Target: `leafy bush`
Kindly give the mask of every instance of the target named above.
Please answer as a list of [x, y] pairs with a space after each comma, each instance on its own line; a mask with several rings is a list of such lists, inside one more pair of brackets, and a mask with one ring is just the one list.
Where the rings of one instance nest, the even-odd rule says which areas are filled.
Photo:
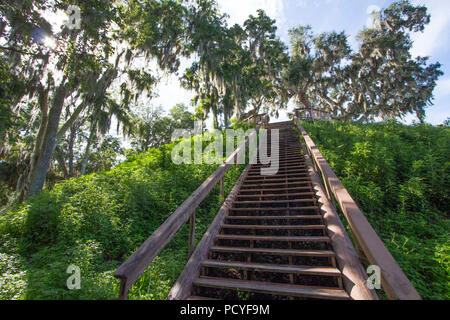
[[[113, 271], [135, 251], [177, 208], [216, 169], [218, 165], [176, 165], [171, 162], [172, 143], [144, 154], [131, 156], [128, 160], [111, 170], [59, 183], [50, 191], [46, 191], [17, 208], [0, 214], [0, 270], [1, 278], [0, 299], [117, 299], [120, 282], [113, 277]], [[130, 294], [130, 299], [164, 299], [187, 261], [188, 226], [185, 226], [154, 262], [134, 286]], [[196, 240], [199, 241], [216, 215], [222, 201], [218, 185], [197, 210]], [[81, 290], [68, 290], [66, 284], [69, 275], [65, 272], [70, 264], [81, 268]], [[230, 191], [242, 171], [243, 166], [230, 168], [225, 178], [226, 193]]]
[[450, 129], [445, 127], [434, 127], [430, 125], [419, 125], [407, 126], [394, 122], [379, 123], [366, 125], [335, 122], [317, 122], [315, 123], [304, 123], [304, 127], [318, 146], [327, 160], [369, 220], [373, 227], [423, 298], [430, 299], [450, 299], [450, 271], [449, 262], [450, 252], [448, 215], [450, 195]]

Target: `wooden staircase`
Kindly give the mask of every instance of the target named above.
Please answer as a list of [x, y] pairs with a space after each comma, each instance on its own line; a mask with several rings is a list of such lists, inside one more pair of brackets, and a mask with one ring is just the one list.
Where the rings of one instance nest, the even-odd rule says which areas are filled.
[[337, 267], [335, 255], [326, 232], [326, 225], [324, 221], [317, 196], [313, 188], [297, 134], [293, 126], [281, 126], [280, 129], [279, 166], [278, 174], [271, 176], [261, 176], [261, 168], [266, 167], [260, 164], [252, 165], [239, 189], [237, 196], [206, 259], [201, 262], [201, 273], [193, 282], [193, 296], [189, 299], [238, 299], [244, 295], [249, 299], [346, 299], [350, 298], [343, 287], [341, 271]]
[[[335, 174], [301, 124], [295, 116], [294, 121], [276, 124], [258, 123], [256, 129], [195, 192], [113, 273], [120, 281], [119, 299], [126, 299], [130, 289], [155, 258], [175, 236], [182, 226], [189, 222], [189, 260], [168, 296], [168, 300], [237, 300], [264, 299], [295, 300], [299, 299], [372, 300], [378, 299], [376, 292], [367, 285], [367, 272], [361, 261], [361, 257], [381, 270], [381, 286], [390, 300], [420, 300], [420, 296], [387, 249], [346, 189]], [[228, 170], [236, 164], [238, 158], [255, 139], [262, 124], [267, 128], [270, 136], [274, 128], [280, 132], [279, 157], [273, 161], [280, 166], [275, 175], [262, 175], [262, 170], [268, 167], [258, 162], [247, 167], [227, 197], [225, 197], [224, 178]], [[195, 244], [196, 210], [218, 183], [224, 201], [214, 220], [198, 245]], [[351, 240], [336, 210], [335, 203], [340, 207], [352, 234]], [[300, 140], [296, 128], [300, 130]]]

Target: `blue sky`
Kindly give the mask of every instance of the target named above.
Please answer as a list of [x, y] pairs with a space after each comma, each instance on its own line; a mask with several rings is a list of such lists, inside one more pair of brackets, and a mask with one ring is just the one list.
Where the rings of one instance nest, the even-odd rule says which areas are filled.
[[[354, 49], [358, 48], [356, 37], [357, 33], [366, 24], [369, 17], [368, 8], [373, 5], [383, 8], [388, 6], [395, 1], [385, 0], [218, 0], [221, 9], [230, 15], [229, 24], [237, 23], [242, 24], [250, 14], [255, 14], [258, 8], [264, 9], [268, 15], [277, 20], [279, 38], [288, 43], [287, 31], [293, 27], [310, 24], [315, 32], [335, 31], [345, 31], [349, 37], [350, 42]], [[444, 76], [440, 79], [435, 92], [435, 105], [427, 109], [427, 122], [437, 125], [441, 123], [450, 116], [450, 46], [448, 32], [450, 25], [450, 0], [412, 0], [416, 4], [425, 4], [428, 8], [432, 18], [424, 33], [412, 36], [415, 42], [413, 51], [413, 55], [430, 56], [430, 62], [440, 61], [443, 66]], [[170, 77], [165, 79], [159, 87], [159, 98], [152, 101], [152, 105], [161, 105], [168, 110], [177, 103], [188, 103], [194, 94], [179, 88], [177, 77]], [[411, 122], [416, 117], [409, 117], [405, 122]], [[279, 120], [286, 120], [284, 113]]]

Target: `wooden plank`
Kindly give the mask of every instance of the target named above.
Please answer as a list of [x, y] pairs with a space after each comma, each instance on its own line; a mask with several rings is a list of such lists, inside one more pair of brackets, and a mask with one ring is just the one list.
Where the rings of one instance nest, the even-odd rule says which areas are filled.
[[250, 165], [244, 171], [220, 209], [213, 222], [205, 234], [177, 280], [173, 286], [168, 296], [168, 300], [184, 300], [192, 294], [192, 281], [200, 275], [200, 267], [201, 261], [206, 259], [210, 249], [214, 244], [215, 238], [220, 231], [225, 219], [228, 214], [233, 202], [238, 194], [240, 186], [246, 178]]
[[340, 206], [359, 245], [362, 249], [372, 265], [376, 265], [380, 267], [382, 272], [382, 284], [385, 291], [390, 299], [411, 300], [420, 300], [421, 298], [411, 283], [385, 246], [344, 186], [335, 174], [312, 140], [301, 125], [297, 118], [296, 121], [308, 149], [317, 164], [324, 178], [329, 185], [333, 194]]
[[266, 282], [246, 281], [226, 279], [208, 278], [203, 277], [194, 281], [194, 285], [204, 287], [228, 289], [233, 290], [246, 291], [258, 293], [278, 295], [314, 298], [323, 299], [331, 299], [348, 300], [349, 298], [348, 294], [343, 290], [332, 288], [312, 287], [287, 284], [278, 284]]
[[215, 239], [222, 240], [228, 240], [251, 241], [263, 241], [286, 242], [328, 242], [330, 241], [329, 237], [321, 236], [263, 236], [259, 236], [253, 235], [249, 236], [245, 235], [225, 235], [219, 234]]
[[248, 204], [272, 204], [297, 203], [303, 203], [314, 202], [315, 199], [311, 198], [309, 199], [303, 199], [283, 200], [269, 200], [249, 201], [235, 201], [235, 204], [241, 205]]
[[307, 167], [302, 165], [285, 165], [274, 163], [272, 163], [268, 165], [263, 165], [258, 167], [254, 167], [250, 172], [249, 176], [252, 177], [256, 174], [260, 173], [261, 169], [266, 169], [270, 167], [270, 166], [277, 165], [279, 166], [279, 170], [277, 174], [278, 175], [286, 175], [290, 173], [299, 172], [305, 172], [307, 169]]
[[288, 176], [284, 178], [279, 178], [267, 176], [266, 177], [262, 176], [256, 177], [256, 179], [248, 179], [247, 178], [246, 183], [258, 183], [262, 185], [267, 185], [268, 183], [279, 182], [295, 182], [308, 181], [309, 177], [302, 173], [301, 177], [294, 177]]
[[305, 182], [293, 182], [274, 184], [267, 183], [254, 185], [246, 184], [242, 186], [246, 188], [257, 187], [262, 187], [277, 186], [294, 185], [299, 185], [309, 184], [310, 179], [306, 180], [303, 181]]
[[247, 195], [243, 195], [239, 194], [238, 197], [239, 198], [263, 198], [282, 197], [289, 197], [308, 196], [313, 196], [316, 194], [313, 192], [305, 192], [301, 193], [295, 193], [275, 194], [267, 194]]
[[250, 211], [273, 211], [290, 210], [288, 211], [297, 210], [317, 210], [320, 208], [316, 206], [305, 206], [303, 207], [280, 207], [260, 208], [231, 208], [230, 210], [235, 212]]
[[234, 220], [305, 220], [312, 219], [310, 220], [316, 219], [320, 219], [323, 217], [319, 215], [297, 215], [295, 216], [229, 216], [225, 219]]
[[287, 273], [299, 274], [306, 275], [329, 276], [335, 276], [333, 277], [341, 276], [341, 272], [337, 268], [329, 267], [303, 266], [290, 266], [286, 265], [264, 264], [251, 263], [239, 262], [230, 262], [214, 260], [206, 260], [202, 262], [202, 267], [216, 268], [225, 269], [234, 269], [250, 271], [257, 272], [264, 272]]
[[218, 246], [214, 246], [210, 249], [215, 252], [227, 253], [248, 254], [259, 254], [263, 255], [284, 256], [291, 256], [314, 257], [335, 257], [335, 252], [327, 250], [296, 250], [292, 249], [256, 248], [230, 247]]
[[281, 188], [263, 189], [247, 189], [249, 190], [242, 189], [240, 190], [240, 194], [242, 194], [244, 192], [261, 192], [259, 191], [265, 192], [269, 192], [286, 191], [290, 191], [299, 190], [297, 191], [304, 190], [310, 190], [310, 187], [289, 187], [287, 188]]
[[322, 230], [326, 228], [325, 225], [223, 225], [224, 230], [225, 229], [239, 229], [260, 230]]
[[245, 180], [249, 181], [254, 182], [254, 180], [261, 180], [261, 178], [262, 178], [267, 181], [283, 181], [287, 178], [304, 177], [306, 173], [307, 175], [307, 170], [300, 170], [302, 171], [298, 171], [298, 173], [291, 174], [285, 173], [287, 174], [279, 174], [271, 176], [267, 176], [255, 175], [250, 176]]

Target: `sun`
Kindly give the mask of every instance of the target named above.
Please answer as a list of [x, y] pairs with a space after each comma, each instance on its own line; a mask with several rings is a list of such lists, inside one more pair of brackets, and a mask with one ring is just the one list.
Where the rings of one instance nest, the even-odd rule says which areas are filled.
[[46, 36], [43, 40], [43, 45], [50, 49], [55, 49], [57, 45], [57, 43], [54, 37], [50, 36]]

